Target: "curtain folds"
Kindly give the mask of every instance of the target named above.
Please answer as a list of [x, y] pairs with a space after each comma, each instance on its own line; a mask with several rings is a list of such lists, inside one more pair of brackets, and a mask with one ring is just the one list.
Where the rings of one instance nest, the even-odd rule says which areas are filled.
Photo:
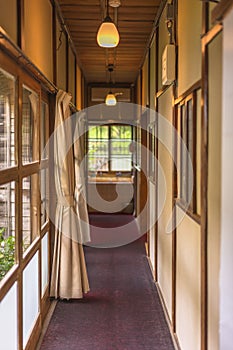
[[[60, 90], [57, 95], [56, 104], [54, 143], [54, 171], [57, 200], [55, 220], [55, 233], [54, 252], [52, 268], [50, 296], [58, 297], [67, 299], [74, 298], [82, 298], [84, 293], [89, 292], [89, 286], [85, 260], [82, 244], [89, 239], [88, 229], [89, 230], [87, 210], [85, 211], [86, 206], [85, 199], [82, 203], [83, 209], [81, 215], [78, 211], [79, 207], [79, 188], [75, 185], [76, 181], [77, 165], [75, 165], [74, 150], [76, 154], [82, 151], [78, 148], [78, 144], [72, 147], [72, 123], [68, 122], [70, 115], [69, 104], [71, 97], [68, 93]], [[81, 232], [82, 228], [79, 222], [80, 215], [85, 217], [85, 226], [87, 234]], [[83, 186], [81, 186], [81, 193], [82, 195]], [[85, 237], [81, 241], [79, 237]]]

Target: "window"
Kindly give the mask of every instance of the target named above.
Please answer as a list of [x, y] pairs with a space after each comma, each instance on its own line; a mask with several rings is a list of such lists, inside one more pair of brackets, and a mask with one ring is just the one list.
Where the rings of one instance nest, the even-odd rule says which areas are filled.
[[149, 145], [148, 154], [148, 173], [150, 181], [156, 182], [155, 181], [156, 165], [155, 161], [156, 151], [156, 136], [155, 136], [157, 131], [156, 130], [156, 123], [153, 123], [148, 126], [148, 147]]
[[44, 168], [46, 169], [41, 169], [40, 176], [40, 183], [41, 201], [41, 227], [42, 227], [47, 223], [48, 219], [48, 210], [49, 192], [49, 173], [48, 168]]
[[49, 116], [49, 110], [48, 105], [46, 102], [42, 101], [41, 106], [41, 111], [40, 130], [40, 137], [41, 155], [41, 159], [47, 159], [48, 157], [48, 145], [46, 148], [47, 141], [48, 143], [49, 133], [49, 122], [48, 124]]
[[37, 174], [32, 174], [34, 175], [23, 178], [22, 185], [22, 224], [23, 246], [23, 252], [27, 251], [26, 250], [38, 235], [38, 197], [37, 199], [38, 191], [38, 179]]
[[[6, 284], [7, 282], [7, 274], [13, 266], [22, 259], [27, 259], [33, 242], [41, 235], [41, 237], [49, 231], [49, 223], [47, 210], [49, 197], [48, 174], [48, 152], [43, 152], [49, 136], [49, 119], [48, 96], [42, 90], [40, 94], [40, 86], [24, 74], [18, 79], [17, 75], [19, 71], [11, 66], [10, 67], [16, 75], [6, 71], [4, 65], [4, 69], [0, 67], [0, 281], [6, 276]], [[22, 103], [18, 104], [17, 91], [22, 98]], [[22, 118], [17, 118], [17, 110]], [[41, 192], [38, 185], [41, 184]], [[25, 80], [25, 85], [21, 83]]]
[[1, 69], [0, 70], [0, 169], [8, 168], [15, 165], [15, 78]]
[[4, 70], [0, 69], [0, 171], [5, 170], [5, 176], [1, 177], [0, 190], [0, 280], [3, 278], [15, 263], [16, 214], [15, 198], [16, 186], [16, 181], [7, 182], [9, 181], [8, 171], [16, 164], [15, 151], [15, 136], [16, 132], [15, 127], [15, 90], [16, 79]]
[[[197, 213], [196, 206], [197, 179], [196, 168], [197, 162], [200, 162], [200, 155], [197, 155], [197, 146], [196, 142], [197, 136], [197, 91], [195, 91], [185, 98], [176, 105], [177, 125], [178, 132], [182, 140], [178, 145], [177, 152], [177, 156], [179, 169], [178, 184], [178, 198], [181, 203], [189, 203], [189, 211], [193, 213]], [[193, 177], [193, 183], [189, 180]], [[191, 198], [191, 201], [188, 200]]]
[[41, 160], [40, 183], [40, 193], [41, 199], [40, 197], [41, 205], [41, 229], [48, 223], [48, 213], [49, 191], [49, 179], [48, 162], [45, 161], [48, 160], [48, 151], [49, 151], [47, 142], [49, 138], [49, 107], [47, 102], [43, 101], [41, 103], [40, 130], [40, 148]]
[[[53, 177], [48, 175], [49, 161], [49, 152], [45, 153], [42, 152], [49, 136], [49, 115], [50, 91], [50, 86], [44, 85], [41, 74], [22, 53], [9, 39], [5, 40], [5, 34], [1, 31], [2, 38], [1, 43], [0, 66], [0, 296], [1, 304], [7, 306], [5, 314], [10, 310], [14, 337], [11, 348], [17, 348], [17, 332], [20, 346], [28, 347], [27, 339], [37, 332], [40, 318], [48, 309], [49, 291], [48, 279], [50, 268], [50, 244], [51, 240], [50, 231], [50, 224], [47, 213], [44, 209], [43, 203], [49, 204], [49, 191], [53, 185]], [[17, 328], [17, 319], [23, 321], [23, 326]], [[1, 325], [4, 321], [4, 311], [1, 315]], [[32, 300], [35, 307], [31, 310]], [[7, 339], [8, 333], [3, 338]]]
[[132, 154], [130, 150], [130, 145], [132, 141], [132, 135], [133, 130], [132, 126], [126, 125], [104, 125], [98, 126], [94, 126], [89, 128], [88, 135], [88, 168], [89, 172], [130, 172], [132, 168]]
[[37, 149], [37, 129], [36, 124], [38, 117], [37, 112], [38, 114], [38, 95], [28, 88], [24, 86], [23, 89], [23, 98], [22, 121], [22, 158], [23, 164], [27, 164], [35, 160], [38, 160], [38, 156], [36, 155]]
[[16, 228], [15, 227], [15, 217], [16, 219], [15, 212], [15, 182], [10, 182], [0, 186], [0, 281], [15, 263], [15, 232]]

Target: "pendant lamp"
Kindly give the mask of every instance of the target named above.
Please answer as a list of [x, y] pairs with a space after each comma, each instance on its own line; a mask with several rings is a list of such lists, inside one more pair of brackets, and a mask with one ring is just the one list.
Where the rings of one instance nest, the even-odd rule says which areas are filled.
[[[111, 89], [110, 90], [105, 99], [105, 104], [108, 106], [114, 106], [118, 103], [117, 102], [115, 95], [112, 93]], [[110, 89], [111, 88], [112, 82], [111, 78], [111, 74], [113, 71], [113, 65], [109, 64], [108, 69], [110, 77], [110, 82], [109, 80], [110, 85]]]
[[120, 37], [117, 29], [113, 21], [109, 15], [108, 6], [108, 2], [107, 4], [107, 14], [105, 18], [101, 24], [98, 30], [97, 37], [97, 42], [100, 47], [109, 48], [113, 48], [117, 46], [119, 42]]
[[110, 90], [105, 99], [105, 104], [108, 106], [115, 106], [117, 103], [117, 101], [115, 96]]

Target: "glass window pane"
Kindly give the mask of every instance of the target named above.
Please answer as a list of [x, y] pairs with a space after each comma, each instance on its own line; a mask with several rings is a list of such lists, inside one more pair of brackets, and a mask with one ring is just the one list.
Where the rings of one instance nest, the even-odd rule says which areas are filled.
[[120, 156], [122, 157], [116, 156], [112, 156], [111, 159], [111, 170], [114, 171], [131, 171], [131, 158], [127, 157]]
[[0, 70], [0, 169], [9, 167], [14, 166], [16, 162], [15, 157], [15, 78], [1, 69]]
[[110, 126], [96, 126], [89, 129], [88, 136], [88, 168], [90, 172], [97, 171], [131, 171], [132, 167], [132, 159], [133, 155], [130, 147], [132, 140], [132, 127], [128, 125], [112, 125]]
[[114, 139], [114, 138], [119, 139], [132, 139], [132, 131], [131, 126], [126, 126], [115, 125], [111, 126], [111, 138]]
[[88, 158], [89, 162], [88, 166], [90, 171], [108, 171], [108, 140], [101, 140], [97, 139], [95, 140], [91, 139], [88, 143]]
[[91, 139], [108, 139], [108, 126], [104, 126], [100, 125], [102, 126], [95, 126], [91, 127], [90, 125], [88, 132], [88, 138]]
[[41, 153], [41, 159], [45, 159], [48, 158], [48, 150], [47, 148], [45, 149], [46, 144], [48, 140], [49, 122], [48, 124], [49, 119], [48, 104], [44, 102], [42, 102], [41, 107], [41, 116], [40, 135]]
[[11, 182], [0, 186], [0, 281], [15, 263], [15, 182]]
[[38, 95], [33, 92], [25, 87], [23, 89], [23, 96], [22, 119], [22, 160], [23, 164], [29, 163], [37, 159], [37, 154], [38, 150], [36, 146], [37, 135], [37, 131], [35, 125], [35, 121], [37, 117], [38, 109]]
[[40, 175], [40, 183], [41, 201], [41, 226], [42, 226], [47, 222], [48, 218], [48, 212], [49, 194], [49, 178], [48, 169], [42, 169]]
[[132, 165], [132, 154], [130, 151], [130, 146], [132, 139], [132, 130], [131, 126], [125, 126], [113, 125], [115, 126], [111, 126], [111, 150], [110, 148], [111, 156], [111, 160], [110, 158], [111, 166], [111, 170], [114, 171], [131, 171]]
[[23, 245], [23, 253], [29, 247], [38, 234], [38, 204], [37, 206], [38, 200], [38, 177], [36, 173], [34, 175], [23, 178], [22, 189], [22, 223]]
[[126, 141], [122, 140], [114, 141], [111, 140], [111, 169], [114, 171], [131, 171], [132, 163], [132, 155], [130, 151], [129, 152], [129, 148], [131, 141]]
[[127, 156], [131, 155], [129, 148], [130, 144], [131, 144], [131, 140], [128, 141], [124, 140], [111, 140], [111, 151], [112, 155], [127, 155]]

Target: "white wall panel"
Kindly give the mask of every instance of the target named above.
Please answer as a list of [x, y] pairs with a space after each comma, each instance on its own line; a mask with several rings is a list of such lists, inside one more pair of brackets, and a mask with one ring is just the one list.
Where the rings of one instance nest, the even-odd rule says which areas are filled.
[[42, 240], [41, 244], [42, 246], [42, 250], [41, 251], [42, 257], [41, 278], [41, 283], [42, 297], [43, 295], [49, 282], [48, 265], [48, 233], [46, 233]]
[[39, 300], [38, 287], [39, 289], [38, 280], [38, 251], [32, 259], [25, 268], [23, 272], [23, 346], [25, 347], [29, 338], [39, 312]]
[[[201, 245], [201, 240], [200, 225], [193, 221], [190, 217], [186, 215], [180, 224], [177, 229], [177, 275], [176, 288], [177, 286], [176, 295], [176, 330], [181, 348], [183, 350], [199, 350], [201, 343], [200, 339], [201, 335], [200, 333], [201, 327], [201, 288], [200, 284], [201, 278], [201, 253], [200, 249]], [[183, 210], [177, 207], [177, 218], [179, 221], [183, 214]]]
[[3, 350], [16, 350], [17, 348], [18, 337], [17, 330], [17, 282], [11, 288], [4, 298], [0, 303], [0, 348]]

